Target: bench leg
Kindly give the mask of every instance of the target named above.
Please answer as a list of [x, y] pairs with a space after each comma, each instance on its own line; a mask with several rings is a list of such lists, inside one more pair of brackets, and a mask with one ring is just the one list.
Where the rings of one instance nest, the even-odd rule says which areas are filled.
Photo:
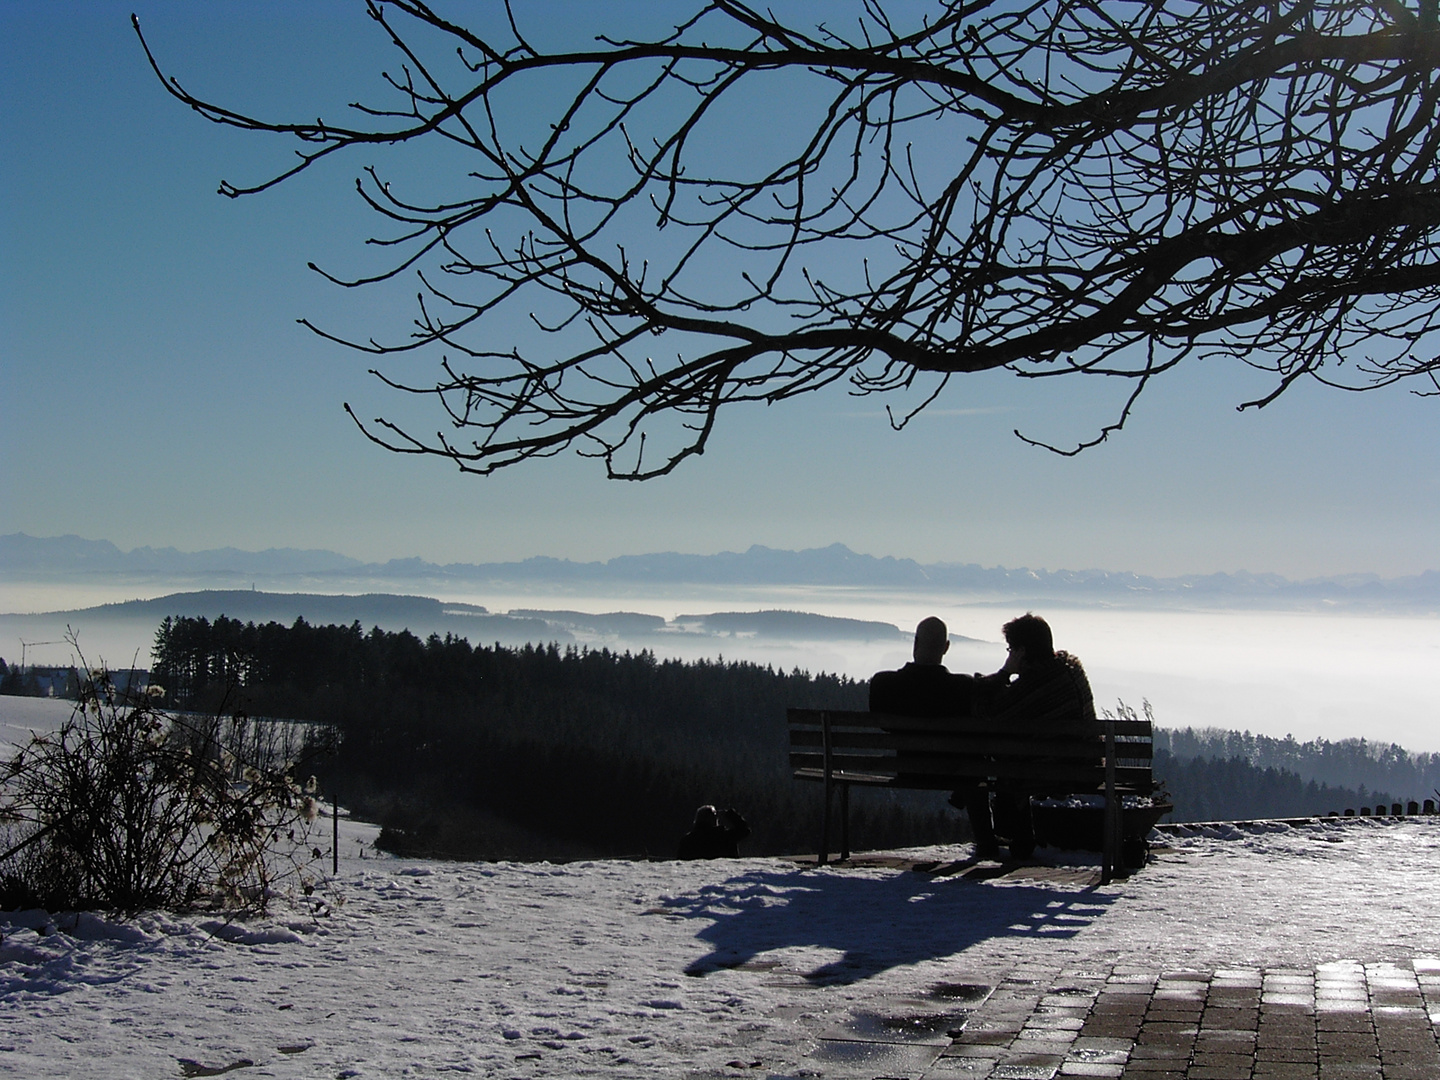
[[849, 783], [841, 783], [841, 845], [840, 856], [841, 860], [848, 859], [850, 854], [849, 829]]
[[1118, 797], [1108, 792], [1105, 801], [1103, 828], [1103, 848], [1101, 884], [1109, 884], [1117, 874], [1120, 854], [1118, 839], [1120, 831]]
[[828, 861], [832, 792], [832, 784], [828, 775], [824, 781], [823, 800], [822, 828], [817, 861], [817, 865], [825, 865]]

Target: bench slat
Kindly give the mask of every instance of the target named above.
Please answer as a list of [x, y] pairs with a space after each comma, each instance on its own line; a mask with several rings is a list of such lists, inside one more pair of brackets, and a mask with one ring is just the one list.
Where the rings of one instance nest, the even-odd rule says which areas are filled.
[[[973, 733], [978, 734], [994, 733], [994, 721], [987, 717], [905, 717], [857, 711], [788, 709], [787, 713], [791, 729], [807, 727], [821, 728], [828, 714], [832, 732], [838, 734], [850, 728], [865, 731]], [[1006, 722], [1007, 731], [1016, 735], [1054, 735], [1055, 729], [1053, 722], [1042, 720], [1011, 720]], [[1118, 721], [1114, 722], [1116, 738], [1128, 736], [1150, 739], [1153, 726], [1147, 721]], [[1105, 738], [1104, 720], [1067, 726], [1066, 734], [1078, 737]]]
[[[837, 769], [832, 772], [832, 781], [860, 786], [887, 787], [902, 789], [948, 791], [960, 786], [959, 781], [988, 780], [992, 777], [960, 777], [948, 775], [885, 774], [846, 769]], [[1006, 781], [1007, 787], [1027, 791], [1031, 794], [1102, 794], [1104, 790], [1103, 771], [1099, 778], [1052, 777], [994, 778]], [[1152, 791], [1151, 774], [1148, 770], [1126, 771], [1117, 772], [1116, 790], [1124, 794], [1150, 795]], [[793, 775], [796, 780], [824, 781], [824, 767], [795, 768]]]
[[[982, 736], [951, 733], [919, 733], [831, 731], [831, 746], [833, 751], [883, 749], [914, 753], [963, 753], [1025, 758], [1038, 756], [1104, 760], [1104, 741], [1094, 739], [1049, 739], [1019, 738], [990, 734]], [[825, 738], [821, 731], [793, 731], [791, 738], [791, 747], [823, 747]], [[1148, 743], [1120, 744], [1128, 756], [1141, 759], [1151, 757], [1152, 746]]]
[[[1033, 778], [1049, 783], [1103, 784], [1105, 769], [1102, 763], [1055, 760], [1038, 757], [1007, 761], [987, 757], [954, 755], [932, 756], [833, 755], [832, 768], [837, 779], [843, 771], [908, 778], [931, 777], [947, 786], [958, 786], [959, 781], [991, 777], [1021, 781]], [[1116, 764], [1117, 781], [1128, 785], [1148, 785], [1151, 773], [1148, 763], [1140, 767]], [[789, 756], [793, 770], [815, 770], [823, 774], [825, 762], [823, 754], [794, 752]]]

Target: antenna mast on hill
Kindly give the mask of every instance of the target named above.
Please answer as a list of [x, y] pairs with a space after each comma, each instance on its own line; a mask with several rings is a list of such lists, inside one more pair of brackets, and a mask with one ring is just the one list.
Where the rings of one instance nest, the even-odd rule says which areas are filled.
[[30, 647], [34, 647], [58, 644], [64, 644], [64, 641], [38, 641], [26, 642], [23, 638], [19, 638], [22, 648], [22, 655], [20, 669], [22, 676], [26, 670], [25, 656], [26, 650]]

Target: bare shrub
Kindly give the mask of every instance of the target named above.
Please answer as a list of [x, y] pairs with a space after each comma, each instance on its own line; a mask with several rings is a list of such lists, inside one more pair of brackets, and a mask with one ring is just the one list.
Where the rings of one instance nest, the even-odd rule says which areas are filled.
[[259, 911], [284, 889], [312, 897], [319, 878], [310, 869], [324, 854], [310, 839], [317, 812], [313, 779], [303, 787], [294, 779], [298, 743], [288, 732], [279, 737], [244, 717], [198, 716], [162, 711], [163, 689], [153, 685], [137, 693], [119, 690], [104, 670], [84, 678], [75, 712], [57, 732], [34, 736], [5, 767], [0, 789], [0, 907], [37, 906], [53, 910], [92, 908], [131, 912], [149, 908]]

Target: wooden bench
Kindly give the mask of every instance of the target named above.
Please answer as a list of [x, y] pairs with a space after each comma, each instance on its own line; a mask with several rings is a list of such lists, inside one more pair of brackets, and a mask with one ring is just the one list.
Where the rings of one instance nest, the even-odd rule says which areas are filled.
[[824, 784], [824, 812], [818, 862], [829, 860], [832, 797], [838, 787], [841, 813], [841, 859], [849, 857], [849, 789], [851, 785], [944, 791], [979, 782], [1030, 795], [1103, 795], [1105, 815], [1102, 881], [1109, 882], [1121, 867], [1121, 796], [1128, 794], [1150, 796], [1155, 788], [1152, 775], [1153, 731], [1148, 719], [1098, 720], [1058, 736], [1033, 723], [1007, 722], [1002, 734], [987, 717], [921, 718], [852, 711], [789, 709], [790, 759], [795, 778]]

